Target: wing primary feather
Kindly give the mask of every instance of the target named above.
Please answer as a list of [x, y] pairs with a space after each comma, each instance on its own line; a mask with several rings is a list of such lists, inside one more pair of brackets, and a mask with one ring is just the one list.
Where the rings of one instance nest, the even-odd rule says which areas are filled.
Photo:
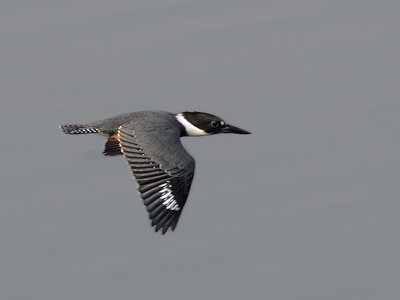
[[157, 181], [164, 180], [169, 178], [169, 175], [167, 174], [163, 174], [165, 175], [161, 175], [153, 177], [137, 178], [137, 181], [140, 183], [138, 184], [143, 184], [143, 185]]
[[152, 220], [153, 226], [158, 224], [164, 217], [172, 213], [174, 213], [174, 211], [169, 210], [165, 209], [155, 217]]
[[156, 231], [157, 231], [162, 228], [169, 219], [174, 217], [174, 212], [169, 212], [169, 213], [165, 215], [162, 219], [160, 219], [156, 226]]
[[[154, 203], [156, 202], [157, 204], [160, 200], [162, 202], [160, 199], [160, 197], [158, 193], [154, 193], [154, 194], [147, 198], [142, 197], [143, 201], [143, 203], [146, 205], [147, 209], [149, 205], [150, 206]], [[159, 201], [157, 201], [158, 199]]]
[[139, 192], [142, 194], [154, 188], [155, 187], [160, 186], [160, 185], [165, 183], [165, 180], [159, 180], [159, 181], [151, 183], [141, 186], [139, 186]]
[[166, 213], [170, 212], [170, 211], [166, 209], [164, 205], [161, 203], [160, 203], [161, 205], [153, 210], [149, 214], [150, 219], [157, 223], [157, 217]]
[[159, 172], [154, 172], [148, 173], [138, 172], [136, 169], [135, 172], [135, 176], [137, 179], [154, 178], [159, 177], [161, 176]]
[[[142, 123], [136, 120], [134, 122], [126, 124], [120, 127], [117, 134], [122, 153], [125, 157], [138, 184], [138, 190], [151, 220], [151, 226], [155, 226], [155, 232], [160, 230], [164, 235], [170, 228], [172, 232], [176, 227], [187, 198], [193, 177], [195, 163], [193, 159], [186, 151], [183, 147], [180, 141], [180, 131], [171, 130], [165, 133], [172, 136], [165, 136], [161, 139], [151, 131], [149, 133], [149, 123]], [[166, 139], [169, 141], [167, 145], [165, 143]]]
[[168, 228], [171, 228], [172, 232], [174, 229], [172, 226], [173, 223], [175, 219], [179, 218], [180, 212], [176, 212], [173, 216], [169, 218], [167, 222], [165, 222], [165, 224], [163, 226], [162, 234], [165, 234], [167, 232]]
[[153, 197], [160, 198], [160, 195], [158, 194], [162, 189], [161, 187], [157, 187], [155, 188], [150, 190], [144, 193], [141, 193], [141, 197], [145, 200], [143, 201], [151, 200]]
[[154, 168], [148, 168], [142, 169], [142, 168], [140, 169], [135, 169], [136, 174], [142, 176], [142, 175], [145, 176], [150, 176], [154, 174], [158, 174], [165, 173], [161, 171]]
[[181, 211], [177, 212], [176, 218], [173, 219], [170, 226], [172, 231], [174, 231], [176, 227], [180, 217]]
[[[161, 201], [154, 201], [154, 199], [151, 203], [147, 204], [146, 205], [146, 209], [148, 213], [151, 213], [152, 212], [160, 206], [164, 206], [163, 205]], [[156, 198], [157, 200], [159, 199], [157, 198]]]

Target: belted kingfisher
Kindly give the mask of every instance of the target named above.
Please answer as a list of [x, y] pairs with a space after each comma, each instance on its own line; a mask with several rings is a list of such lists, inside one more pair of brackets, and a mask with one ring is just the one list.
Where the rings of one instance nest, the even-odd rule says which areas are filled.
[[161, 230], [162, 234], [166, 233], [168, 229], [174, 230], [178, 222], [179, 218], [188, 196], [195, 170], [195, 162], [191, 155], [186, 151], [180, 141], [181, 136], [203, 136], [221, 133], [250, 134], [250, 132], [228, 124], [219, 117], [203, 112], [183, 112], [176, 114], [160, 111], [143, 111], [119, 115], [102, 120], [81, 125], [64, 125], [60, 127], [65, 134], [88, 134], [93, 133], [107, 137], [103, 155], [108, 156], [124, 155], [138, 184], [138, 191], [147, 209], [151, 222], [151, 226], [155, 226], [155, 232]]

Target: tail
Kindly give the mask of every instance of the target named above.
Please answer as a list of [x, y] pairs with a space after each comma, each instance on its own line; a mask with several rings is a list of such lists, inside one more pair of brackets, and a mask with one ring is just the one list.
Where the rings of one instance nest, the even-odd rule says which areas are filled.
[[86, 134], [97, 133], [101, 131], [97, 128], [92, 126], [86, 125], [63, 125], [59, 127], [61, 128], [61, 130], [66, 134], [72, 134], [70, 135], [79, 134]]

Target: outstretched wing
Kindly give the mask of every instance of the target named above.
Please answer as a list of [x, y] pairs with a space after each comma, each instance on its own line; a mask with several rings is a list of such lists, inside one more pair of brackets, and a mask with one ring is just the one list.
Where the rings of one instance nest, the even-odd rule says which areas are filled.
[[138, 183], [138, 189], [141, 197], [148, 211], [152, 226], [155, 226], [155, 231], [162, 230], [162, 234], [165, 234], [169, 228], [173, 231], [177, 224], [181, 213], [187, 199], [194, 175], [195, 164], [194, 160], [183, 147], [180, 141], [180, 133], [171, 128], [164, 131], [161, 137], [155, 134], [137, 127], [132, 124], [127, 124], [119, 128], [118, 133], [118, 138], [122, 152], [126, 159]]

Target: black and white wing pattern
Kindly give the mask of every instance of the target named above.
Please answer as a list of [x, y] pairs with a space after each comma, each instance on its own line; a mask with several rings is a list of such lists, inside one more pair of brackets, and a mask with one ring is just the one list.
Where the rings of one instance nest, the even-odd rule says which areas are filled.
[[161, 229], [163, 235], [169, 228], [173, 231], [177, 224], [181, 213], [187, 199], [194, 175], [195, 165], [194, 160], [183, 147], [180, 141], [180, 133], [173, 129], [165, 130], [162, 136], [150, 133], [133, 124], [127, 124], [120, 127], [118, 131], [118, 137], [122, 152], [126, 159], [138, 183], [138, 190], [149, 214], [151, 221], [151, 225], [155, 227], [156, 232]]

